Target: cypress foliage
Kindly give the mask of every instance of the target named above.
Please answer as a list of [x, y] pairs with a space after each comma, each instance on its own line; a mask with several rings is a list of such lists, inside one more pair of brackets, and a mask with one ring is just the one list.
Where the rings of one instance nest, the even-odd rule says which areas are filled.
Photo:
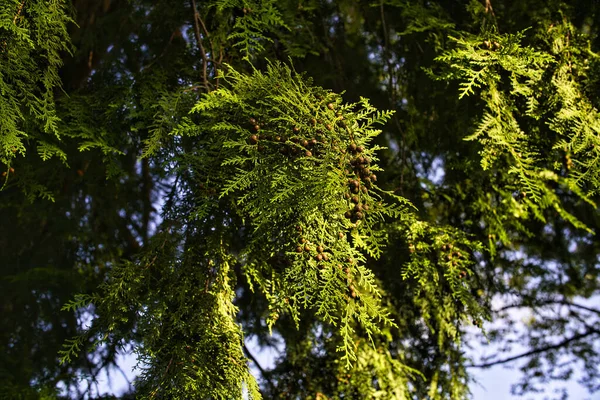
[[[414, 289], [425, 298], [418, 303], [427, 322], [431, 319], [443, 348], [451, 347], [461, 336], [454, 326], [460, 318], [481, 319], [483, 311], [471, 295], [463, 277], [472, 261], [462, 256], [451, 262], [445, 259], [475, 246], [452, 229], [432, 228], [412, 215], [408, 201], [378, 187], [375, 172], [379, 171], [373, 138], [380, 133], [373, 125], [384, 123], [392, 113], [377, 111], [365, 98], [354, 104], [343, 104], [339, 96], [314, 86], [288, 67], [273, 63], [264, 73], [241, 74], [229, 68], [224, 80], [228, 86], [205, 95], [170, 134], [196, 139], [179, 162], [187, 180], [179, 202], [166, 207], [168, 232], [160, 246], [138, 262], [123, 265], [113, 271], [113, 278], [98, 295], [68, 304], [70, 310], [88, 303], [96, 303], [99, 315], [110, 316], [105, 322], [101, 318], [87, 333], [67, 343], [62, 361], [70, 361], [89, 334], [104, 342], [112, 335], [129, 335], [118, 325], [127, 324], [131, 312], [138, 316], [138, 340], [146, 344], [138, 353], [145, 366], [138, 392], [138, 396], [230, 398], [240, 396], [245, 383], [252, 397], [259, 397], [257, 385], [245, 366], [241, 345], [242, 330], [235, 324], [230, 269], [232, 264], [239, 265], [253, 292], [260, 293], [268, 301], [267, 325], [271, 330], [281, 316], [288, 316], [299, 328], [302, 312], [311, 311], [324, 326], [337, 331], [331, 341], [339, 355], [334, 359], [338, 373], [365, 376], [359, 380], [350, 379], [333, 391], [339, 395], [356, 393], [408, 398], [407, 381], [418, 372], [391, 356], [384, 333], [396, 325], [380, 302], [382, 295], [373, 272], [364, 265], [368, 257], [379, 258], [386, 243], [385, 225], [395, 220], [406, 237], [418, 243], [418, 254], [403, 274], [422, 282]], [[236, 234], [243, 231], [244, 246], [234, 249]], [[146, 144], [148, 149], [158, 148], [151, 137]], [[375, 378], [380, 384], [377, 390], [368, 382]], [[206, 361], [220, 359], [221, 367]], [[393, 379], [388, 376], [390, 369], [396, 372]], [[156, 293], [172, 293], [164, 298]]]
[[[2, 122], [0, 129], [0, 162], [5, 165], [3, 176], [5, 186], [8, 174], [13, 173], [12, 161], [18, 154], [24, 155], [26, 150], [25, 137], [36, 143], [36, 149], [42, 160], [55, 156], [66, 162], [67, 155], [55, 142], [60, 136], [54, 98], [54, 89], [61, 86], [58, 70], [62, 63], [61, 52], [71, 50], [69, 37], [67, 31], [67, 24], [72, 21], [67, 12], [65, 2], [61, 0], [29, 2], [25, 8], [25, 1], [11, 0], [4, 3], [0, 11], [0, 29], [2, 29], [2, 38], [0, 42], [0, 91], [2, 95], [0, 102], [0, 118]], [[40, 185], [24, 182], [32, 196], [40, 195], [47, 198], [52, 196]]]

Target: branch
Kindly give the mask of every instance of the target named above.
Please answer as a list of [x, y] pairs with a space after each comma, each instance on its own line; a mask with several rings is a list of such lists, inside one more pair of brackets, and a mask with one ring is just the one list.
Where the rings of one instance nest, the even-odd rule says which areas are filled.
[[261, 375], [267, 382], [270, 388], [272, 393], [275, 393], [275, 386], [274, 384], [268, 375], [268, 372], [264, 370], [257, 360], [249, 350], [245, 343], [243, 345], [243, 349], [247, 356], [252, 361], [253, 361], [256, 366], [259, 370], [261, 374]]
[[118, 225], [117, 229], [118, 228], [121, 233], [123, 238], [127, 244], [131, 254], [128, 254], [128, 257], [130, 257], [137, 252], [140, 248], [140, 244], [134, 235], [131, 231], [128, 226], [128, 222], [125, 218], [117, 214], [116, 217]]
[[[21, 13], [25, 3], [25, 0], [23, 0], [23, 1], [20, 5], [16, 14], [13, 19], [13, 24], [16, 25], [18, 17], [19, 17]], [[3, 52], [6, 50], [7, 40], [5, 39], [1, 41], [2, 51]], [[1, 188], [5, 188], [3, 187], [6, 186], [6, 182], [5, 185]], [[8, 181], [8, 176], [7, 179]]]
[[128, 391], [130, 391], [133, 387], [133, 386], [127, 375], [123, 369], [118, 365], [115, 362], [114, 366], [120, 373], [127, 383], [128, 385]]
[[586, 332], [578, 334], [566, 339], [559, 343], [538, 348], [521, 354], [504, 359], [481, 364], [466, 365], [467, 368], [488, 368], [496, 365], [505, 364], [516, 360], [559, 348], [567, 345], [572, 342], [580, 340], [593, 334], [600, 334], [600, 331], [595, 329], [591, 329]]
[[[166, 368], [166, 369], [161, 378], [161, 380], [165, 377], [166, 377], [171, 366], [173, 361], [173, 357], [171, 357], [171, 358]], [[160, 387], [161, 386], [157, 387], [151, 392], [150, 400], [151, 399], [153, 399], [156, 395], [157, 394]]]
[[491, 0], [485, 0], [485, 12], [488, 13], [488, 12], [491, 13], [494, 17], [494, 12], [492, 7]]
[[150, 217], [153, 209], [151, 200], [153, 188], [149, 162], [147, 158], [142, 159], [142, 186], [143, 196], [142, 201], [143, 205], [142, 210], [142, 220], [141, 233], [144, 246], [148, 244]]
[[208, 57], [207, 56], [202, 41], [199, 24], [200, 17], [197, 9], [195, 0], [190, 0], [191, 5], [193, 9], [194, 15], [194, 29], [195, 37], [199, 47], [203, 61], [203, 70], [202, 74], [203, 84], [208, 92], [209, 86], [207, 72]]
[[164, 48], [163, 49], [160, 55], [157, 56], [146, 65], [142, 66], [139, 70], [144, 70], [149, 68], [151, 67], [160, 59], [165, 55], [168, 49], [172, 43], [175, 37], [181, 36], [181, 32], [177, 28], [171, 35], [168, 42]]
[[396, 97], [395, 89], [393, 79], [393, 67], [390, 59], [389, 42], [389, 34], [387, 26], [385, 19], [384, 5], [383, 2], [380, 5], [380, 9], [382, 25], [384, 41], [384, 57], [385, 57], [389, 75], [388, 88], [392, 97], [392, 104], [395, 109], [396, 106], [396, 101], [395, 97]]
[[498, 313], [510, 309], [515, 308], [538, 307], [548, 305], [556, 304], [568, 306], [581, 309], [590, 312], [600, 315], [600, 310], [592, 308], [582, 305], [564, 300], [548, 300], [539, 302], [530, 304], [532, 305], [522, 304], [515, 304], [507, 305], [498, 309], [492, 312]]
[[215, 53], [214, 49], [213, 42], [209, 37], [209, 33], [204, 22], [201, 17], [199, 13], [198, 12], [196, 13], [197, 17], [197, 18], [201, 25], [203, 29], [206, 39], [207, 37], [211, 48], [211, 61], [213, 64], [213, 69], [215, 69], [215, 73], [216, 75], [215, 60], [214, 62]]

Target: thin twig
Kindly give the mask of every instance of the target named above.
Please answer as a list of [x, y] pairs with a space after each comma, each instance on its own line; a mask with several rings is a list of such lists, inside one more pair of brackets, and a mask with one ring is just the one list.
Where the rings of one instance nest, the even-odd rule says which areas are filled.
[[[390, 58], [390, 48], [389, 31], [386, 23], [385, 16], [384, 5], [382, 1], [380, 4], [380, 11], [384, 42], [384, 55], [386, 62], [389, 76], [388, 87], [391, 97], [391, 103], [393, 108], [396, 108], [397, 95], [394, 81], [393, 66]], [[400, 194], [404, 195], [403, 191], [404, 183], [404, 171], [406, 162], [405, 141], [405, 135], [403, 130], [396, 115], [393, 118], [397, 126], [400, 136], [401, 155], [402, 161], [400, 175]]]
[[[172, 356], [161, 379], [167, 376], [169, 370], [171, 366], [173, 361], [173, 357]], [[160, 388], [155, 388], [151, 394], [150, 399], [154, 398], [158, 392], [158, 389]]]
[[160, 59], [165, 55], [173, 40], [176, 36], [181, 35], [179, 31], [175, 30], [171, 35], [169, 40], [167, 44], [163, 49], [160, 55], [156, 56], [153, 60], [151, 60], [149, 64], [141, 67], [141, 69], [147, 69], [151, 67]]
[[21, 13], [25, 3], [25, 0], [23, 0], [23, 1], [20, 5], [18, 11], [13, 20], [13, 24], [17, 25], [16, 24], [17, 20]]
[[130, 389], [133, 387], [132, 384], [124, 370], [118, 365], [115, 362], [114, 366], [120, 373], [127, 383], [128, 385], [128, 389]]
[[202, 88], [202, 86], [194, 85], [196, 86], [192, 86], [187, 88], [182, 91], [185, 93], [186, 93], [190, 91], [194, 91], [200, 88]]
[[[222, 46], [219, 46], [219, 58], [217, 62], [217, 65], [221, 66], [222, 64], [223, 58], [224, 56], [222, 50]], [[216, 87], [215, 87], [218, 91], [219, 85], [219, 79], [220, 81], [219, 75], [217, 71], [215, 71], [216, 81]]]

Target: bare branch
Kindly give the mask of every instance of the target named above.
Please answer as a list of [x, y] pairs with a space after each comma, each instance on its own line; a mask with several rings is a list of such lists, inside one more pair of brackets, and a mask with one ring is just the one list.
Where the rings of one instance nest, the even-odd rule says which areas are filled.
[[[214, 65], [215, 63], [214, 59], [215, 55], [215, 53], [213, 43], [209, 36], [210, 36], [205, 24], [201, 17], [199, 13], [198, 12], [196, 13], [197, 17], [197, 18], [203, 29], [205, 36], [208, 40], [211, 48], [211, 61], [213, 64], [213, 69], [215, 69]], [[215, 73], [216, 75], [216, 70]]]
[[591, 329], [586, 332], [579, 334], [573, 336], [553, 345], [549, 345], [545, 346], [514, 356], [508, 358], [481, 364], [474, 364], [465, 366], [468, 368], [488, 368], [497, 365], [504, 364], [523, 358], [542, 353], [548, 351], [560, 348], [565, 346], [572, 342], [578, 341], [594, 334], [600, 334], [600, 331], [595, 329]]
[[244, 345], [243, 343], [243, 348], [246, 355], [252, 361], [253, 361], [256, 366], [260, 372], [262, 377], [265, 379], [268, 384], [273, 394], [275, 391], [275, 386], [274, 384], [268, 375], [268, 372], [263, 369], [263, 368], [257, 360], [249, 350], [245, 343]]
[[199, 24], [200, 18], [197, 8], [195, 0], [190, 0], [191, 5], [193, 9], [194, 15], [194, 31], [196, 40], [200, 50], [203, 62], [202, 69], [203, 67], [202, 77], [204, 86], [207, 91], [209, 90], [209, 86], [207, 70], [208, 58], [205, 51], [202, 40], [200, 32], [200, 28]]
[[557, 305], [563, 305], [580, 309], [600, 315], [600, 310], [585, 306], [577, 303], [571, 302], [564, 300], [547, 300], [545, 301], [540, 301], [535, 303], [529, 304], [513, 304], [507, 305], [496, 310], [493, 311], [497, 313], [504, 311], [515, 308], [526, 308], [539, 307], [556, 304]]

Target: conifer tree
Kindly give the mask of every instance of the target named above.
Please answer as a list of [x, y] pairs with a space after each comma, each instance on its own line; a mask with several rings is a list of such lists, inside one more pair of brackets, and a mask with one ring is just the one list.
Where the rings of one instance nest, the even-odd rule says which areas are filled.
[[[103, 372], [118, 373], [117, 352], [130, 347], [138, 360], [138, 377], [126, 398], [309, 398], [468, 399], [472, 369], [524, 360], [523, 379], [514, 386], [515, 393], [536, 392], [549, 380], [568, 380], [575, 370], [591, 394], [599, 389], [598, 308], [592, 305], [600, 290], [596, 215], [599, 179], [598, 49], [599, 9], [590, 1], [441, 1], [323, 2], [223, 0], [197, 1], [121, 1], [9, 0], [0, 5], [0, 163], [2, 173], [0, 241], [2, 314], [0, 392], [7, 398], [103, 398], [95, 379]], [[244, 343], [254, 337], [264, 347], [285, 344], [273, 368], [253, 377], [249, 366], [258, 362]], [[498, 352], [489, 359], [464, 352], [478, 337], [508, 347], [514, 336], [531, 348], [522, 354]], [[529, 309], [531, 317], [525, 326], [515, 325], [510, 309]]]

